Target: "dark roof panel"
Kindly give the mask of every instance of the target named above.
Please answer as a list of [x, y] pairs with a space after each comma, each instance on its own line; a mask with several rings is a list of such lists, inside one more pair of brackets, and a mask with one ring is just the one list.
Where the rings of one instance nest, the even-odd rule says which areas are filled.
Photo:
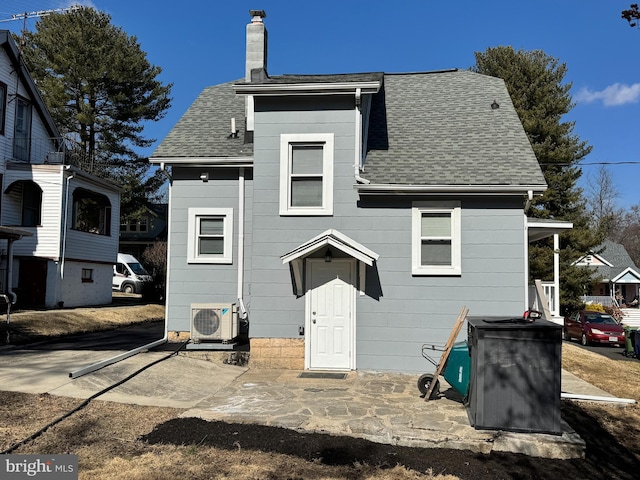
[[[373, 99], [365, 168], [362, 176], [375, 184], [426, 185], [545, 185], [544, 177], [506, 89], [503, 80], [461, 70], [426, 73], [397, 74], [385, 75], [383, 88]], [[494, 101], [500, 106], [496, 109], [492, 108]]]
[[[245, 130], [245, 97], [236, 95], [232, 87], [235, 81], [205, 88], [153, 153], [152, 157], [194, 158], [237, 157], [249, 157], [253, 155], [253, 144], [246, 139]], [[237, 138], [231, 137], [231, 118], [235, 118], [236, 129], [238, 133]]]
[[[467, 71], [449, 70], [433, 72], [398, 74], [367, 73], [328, 75], [285, 75], [267, 78], [266, 82], [286, 84], [384, 81], [379, 93], [373, 95], [365, 167], [362, 175], [373, 184], [482, 186], [491, 185], [509, 186], [530, 185], [545, 185], [545, 180], [510, 98], [503, 80]], [[206, 88], [199, 96], [155, 151], [152, 157], [196, 158], [245, 157], [254, 155], [250, 137], [245, 139], [245, 97], [234, 93], [233, 86], [244, 82], [236, 81]], [[239, 138], [229, 138], [231, 118], [235, 118]], [[500, 108], [491, 108], [495, 101]]]

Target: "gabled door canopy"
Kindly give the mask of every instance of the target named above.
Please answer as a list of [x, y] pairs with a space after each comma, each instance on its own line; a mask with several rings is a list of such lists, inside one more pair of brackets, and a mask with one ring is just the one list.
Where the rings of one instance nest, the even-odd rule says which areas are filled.
[[[303, 260], [318, 251], [330, 247], [342, 252], [346, 255], [360, 261], [363, 268], [364, 265], [373, 266], [378, 259], [379, 255], [345, 235], [334, 229], [329, 229], [319, 235], [300, 245], [291, 251], [281, 256], [283, 264], [289, 263], [292, 274], [292, 278], [296, 295], [302, 295], [304, 291], [303, 282]], [[364, 280], [362, 274], [360, 279], [361, 291]]]

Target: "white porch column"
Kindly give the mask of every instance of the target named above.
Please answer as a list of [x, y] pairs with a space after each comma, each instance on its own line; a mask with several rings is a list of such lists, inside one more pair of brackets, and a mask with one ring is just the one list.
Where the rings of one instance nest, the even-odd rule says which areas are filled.
[[559, 268], [559, 254], [560, 250], [559, 243], [559, 234], [555, 233], [553, 236], [554, 250], [553, 249], [554, 271], [553, 278], [555, 293], [553, 300], [552, 316], [560, 317], [559, 306], [560, 287], [559, 284], [560, 275]]

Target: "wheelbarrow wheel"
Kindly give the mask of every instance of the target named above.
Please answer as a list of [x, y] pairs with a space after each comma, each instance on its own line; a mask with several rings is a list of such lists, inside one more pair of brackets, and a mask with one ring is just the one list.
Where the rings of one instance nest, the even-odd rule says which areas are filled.
[[[422, 395], [425, 396], [431, 384], [434, 380], [434, 376], [431, 374], [423, 374], [418, 381], [418, 388]], [[435, 384], [431, 393], [429, 399], [436, 399], [439, 395], [439, 380], [435, 379]]]

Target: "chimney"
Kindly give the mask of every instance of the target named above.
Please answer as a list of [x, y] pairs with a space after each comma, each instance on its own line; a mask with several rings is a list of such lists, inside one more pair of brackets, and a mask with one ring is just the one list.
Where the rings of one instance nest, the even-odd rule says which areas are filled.
[[266, 75], [267, 63], [267, 31], [263, 22], [266, 15], [265, 10], [250, 10], [251, 21], [246, 28], [246, 66], [245, 79], [248, 83], [252, 81], [252, 70], [258, 69], [264, 73], [257, 73], [263, 77]]

